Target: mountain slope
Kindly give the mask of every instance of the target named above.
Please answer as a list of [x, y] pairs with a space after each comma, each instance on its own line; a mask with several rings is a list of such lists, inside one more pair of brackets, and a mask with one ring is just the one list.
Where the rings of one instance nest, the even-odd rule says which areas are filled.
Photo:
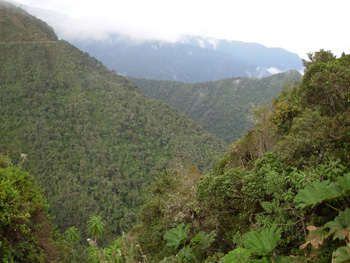
[[[213, 172], [201, 177], [191, 174], [192, 181], [186, 180], [189, 176], [159, 177], [150, 198], [141, 210], [139, 226], [133, 232], [142, 249], [140, 249], [150, 262], [169, 261], [181, 262], [186, 257], [196, 258], [200, 262], [345, 262], [349, 260], [348, 228], [349, 221], [350, 175], [350, 56], [343, 54], [339, 59], [328, 51], [321, 50], [309, 56], [309, 60], [304, 63], [306, 70], [302, 81], [295, 85], [286, 87], [271, 105], [264, 105], [255, 112], [255, 126], [233, 145], [229, 152], [216, 164]], [[186, 250], [181, 246], [177, 246], [175, 235], [184, 239], [186, 243]], [[207, 244], [204, 249], [194, 242], [199, 241]], [[196, 189], [195, 194], [187, 189]], [[175, 194], [177, 198], [167, 198]], [[170, 187], [162, 188], [165, 183]], [[173, 245], [174, 250], [167, 249]]]
[[[163, 170], [175, 161], [186, 161], [191, 160], [203, 171], [209, 171], [217, 156], [226, 149], [226, 144], [207, 133], [193, 121], [189, 120], [186, 116], [161, 102], [150, 99], [133, 84], [124, 78], [106, 69], [100, 62], [63, 41], [55, 41], [37, 27], [38, 21], [32, 17], [29, 21], [20, 9], [14, 9], [13, 15], [18, 20], [17, 35], [22, 35], [25, 22], [29, 24], [51, 41], [42, 41], [43, 36], [29, 35], [30, 42], [13, 42], [12, 35], [7, 38], [6, 27], [0, 26], [0, 34], [5, 35], [0, 47], [0, 152], [10, 151], [15, 160], [22, 152], [28, 156], [23, 166], [37, 178], [44, 189], [50, 205], [50, 213], [56, 217], [56, 222], [61, 230], [74, 225], [83, 230], [90, 215], [101, 215], [113, 234], [131, 228], [139, 205], [143, 203], [140, 193], [153, 179], [157, 172]], [[7, 5], [0, 5], [1, 12], [8, 12]]]
[[181, 111], [201, 125], [208, 131], [228, 142], [238, 139], [251, 125], [248, 117], [252, 114], [252, 104], [258, 105], [265, 102], [268, 103], [280, 93], [285, 83], [299, 81], [301, 80], [301, 74], [296, 71], [287, 71], [287, 72], [260, 79], [244, 78], [226, 79], [214, 82], [198, 83], [193, 84], [177, 82], [148, 80], [142, 79], [130, 78], [136, 85], [152, 98], [161, 100], [169, 104], [173, 107]]

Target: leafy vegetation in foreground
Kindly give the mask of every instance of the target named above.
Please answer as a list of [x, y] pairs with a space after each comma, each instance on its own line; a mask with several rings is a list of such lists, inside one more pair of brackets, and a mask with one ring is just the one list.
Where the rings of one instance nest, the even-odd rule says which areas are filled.
[[[350, 260], [349, 246], [350, 224], [350, 160], [350, 55], [343, 55], [338, 59], [329, 52], [321, 51], [309, 55], [309, 61], [303, 61], [306, 69], [302, 82], [285, 88], [270, 106], [265, 104], [254, 112], [254, 127], [245, 134], [216, 165], [213, 173], [200, 176], [191, 168], [161, 174], [149, 194], [149, 198], [139, 215], [139, 224], [133, 230], [133, 236], [151, 262], [157, 262], [175, 255], [171, 262], [346, 262]], [[191, 238], [202, 232], [207, 234], [215, 232], [215, 240], [202, 252], [200, 258], [183, 256], [191, 252], [188, 241], [180, 244], [176, 249], [167, 246], [169, 232], [187, 225], [186, 232]]]
[[289, 71], [272, 76], [260, 79], [255, 78], [242, 78], [226, 79], [213, 82], [197, 83], [193, 84], [178, 82], [149, 80], [143, 79], [130, 78], [139, 88], [152, 98], [164, 101], [173, 107], [181, 111], [189, 117], [194, 120], [208, 131], [227, 142], [232, 142], [240, 138], [252, 125], [249, 118], [252, 114], [253, 109], [252, 105], [259, 105], [263, 103], [270, 103], [281, 91], [283, 86], [291, 82], [299, 82], [301, 79], [301, 74], [296, 71]]
[[[55, 222], [62, 231], [74, 226], [82, 231], [82, 240], [87, 238], [86, 223], [91, 216], [103, 216], [106, 224], [106, 243], [114, 234], [129, 230], [135, 221], [139, 206], [144, 202], [140, 192], [151, 183], [156, 174], [175, 162], [185, 162], [190, 160], [203, 171], [210, 171], [216, 159], [227, 150], [227, 145], [222, 141], [207, 133], [201, 127], [181, 113], [161, 102], [149, 99], [136, 86], [114, 72], [109, 71], [99, 62], [64, 41], [52, 41], [51, 32], [41, 31], [42, 22], [23, 13], [20, 9], [0, 4], [0, 10], [7, 16], [1, 16], [1, 20], [7, 22], [0, 27], [0, 34], [4, 37], [0, 46], [0, 152], [9, 152], [15, 162], [19, 161], [20, 152], [27, 154], [27, 160], [23, 165], [23, 169], [30, 172], [40, 183], [45, 192], [50, 208], [51, 215], [55, 217]], [[18, 38], [14, 38], [6, 29], [15, 20], [17, 25], [12, 28], [17, 32]], [[29, 32], [35, 32], [27, 37], [21, 37]]]
[[41, 262], [56, 259], [58, 252], [53, 240], [54, 236], [51, 223], [47, 213], [48, 207], [42, 193], [33, 182], [33, 177], [21, 170], [20, 166], [14, 166], [8, 156], [0, 155], [0, 258], [1, 262]]

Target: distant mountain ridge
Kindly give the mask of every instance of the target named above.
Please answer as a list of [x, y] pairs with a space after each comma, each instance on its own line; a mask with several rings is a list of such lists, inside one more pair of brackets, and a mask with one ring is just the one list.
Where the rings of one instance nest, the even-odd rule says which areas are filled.
[[292, 69], [299, 71], [303, 69], [300, 57], [296, 54], [280, 48], [269, 48], [260, 44], [200, 37], [196, 36], [185, 36], [174, 42], [169, 42], [162, 40], [145, 40], [135, 39], [119, 33], [112, 33], [102, 40], [97, 40], [92, 37], [87, 37], [85, 32], [80, 36], [78, 32], [72, 33], [66, 26], [75, 23], [73, 19], [51, 11], [27, 6], [23, 6], [28, 12], [44, 20], [54, 28], [58, 35], [63, 37], [71, 43], [101, 61], [104, 65], [120, 74], [130, 77], [149, 79], [179, 81], [191, 83], [198, 82], [214, 81], [227, 78], [240, 77], [252, 77], [259, 78], [268, 76], [275, 73], [286, 71]]
[[73, 40], [72, 43], [76, 46], [100, 60], [109, 68], [115, 70], [122, 75], [148, 79], [181, 81], [184, 82], [197, 82], [212, 81], [232, 77], [245, 76], [258, 78], [271, 75], [268, 71], [256, 64], [236, 56], [199, 47], [178, 42], [174, 43], [159, 41], [150, 41], [130, 42], [125, 40], [111, 41], [99, 41]]
[[222, 39], [208, 38], [189, 36], [184, 36], [180, 41], [183, 43], [189, 44], [194, 46], [198, 46], [203, 48], [213, 50], [227, 54], [238, 56], [246, 60], [251, 61], [267, 69], [273, 68], [279, 71], [285, 71], [293, 69], [299, 71], [303, 69], [301, 58], [296, 54], [288, 51], [282, 48], [271, 47], [267, 47], [261, 44], [255, 43], [249, 43], [240, 41], [226, 40]]

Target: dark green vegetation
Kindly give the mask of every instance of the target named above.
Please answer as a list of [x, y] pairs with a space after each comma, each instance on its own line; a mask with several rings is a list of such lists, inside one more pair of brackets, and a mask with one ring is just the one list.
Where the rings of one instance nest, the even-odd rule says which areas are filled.
[[0, 154], [0, 258], [1, 262], [43, 262], [47, 260], [57, 259], [57, 255], [51, 223], [47, 214], [48, 206], [41, 191], [33, 184], [33, 179], [28, 173], [21, 171], [20, 167], [14, 166], [8, 157]]
[[57, 37], [51, 28], [47, 26], [47, 24], [42, 21], [37, 19], [33, 21], [33, 17], [24, 11], [20, 9], [16, 9], [8, 3], [1, 0], [0, 3], [1, 7], [0, 12], [0, 42], [7, 42], [14, 41], [12, 42], [37, 41], [56, 41]]
[[211, 133], [228, 142], [233, 141], [241, 137], [252, 125], [251, 121], [249, 118], [252, 114], [252, 104], [257, 105], [264, 103], [268, 103], [281, 92], [283, 86], [287, 83], [301, 81], [301, 74], [296, 71], [288, 71], [273, 76], [260, 79], [244, 78], [225, 79], [220, 81], [190, 84], [178, 82], [149, 80], [143, 79], [130, 78], [136, 85], [152, 98], [164, 101], [173, 107], [181, 111], [194, 120]]
[[64, 41], [57, 41], [52, 30], [36, 19], [25, 14], [19, 9], [1, 3], [0, 8], [1, 15], [0, 74], [0, 152], [9, 152], [16, 163], [21, 153], [28, 154], [22, 168], [28, 171], [40, 182], [50, 205], [50, 212], [61, 231], [73, 226], [82, 230], [84, 239], [87, 232], [86, 223], [91, 216], [103, 216], [106, 226], [105, 233], [112, 235], [130, 229], [135, 221], [138, 208], [144, 201], [140, 194], [141, 190], [151, 183], [156, 173], [177, 162], [192, 162], [205, 172], [210, 171], [216, 159], [228, 149], [225, 143], [211, 135], [183, 114], [161, 102], [150, 99], [133, 84], [123, 77], [108, 70], [99, 62]]
[[[302, 82], [285, 87], [281, 94], [274, 100], [271, 106], [265, 104], [254, 112], [254, 127], [235, 143], [227, 154], [217, 163], [213, 172], [201, 177], [191, 166], [161, 174], [154, 186], [150, 189], [148, 201], [139, 214], [139, 224], [133, 230], [133, 236], [151, 262], [196, 262], [350, 262], [350, 220], [350, 55], [344, 55], [340, 58], [335, 57], [330, 53], [322, 50], [309, 56], [309, 61], [305, 61], [306, 70]], [[198, 254], [197, 245], [201, 243], [209, 246]], [[210, 240], [214, 230], [215, 240]], [[196, 237], [201, 232], [201, 238]]]

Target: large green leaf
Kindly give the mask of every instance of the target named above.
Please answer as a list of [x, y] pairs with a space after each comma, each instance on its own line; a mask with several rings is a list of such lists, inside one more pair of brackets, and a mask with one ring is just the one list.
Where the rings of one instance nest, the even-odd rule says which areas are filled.
[[192, 250], [190, 246], [184, 246], [183, 248], [179, 250], [178, 254], [179, 258], [184, 259], [182, 258], [190, 259], [194, 258], [194, 256], [192, 252]]
[[248, 233], [245, 240], [244, 241], [245, 248], [249, 250], [252, 254], [264, 256], [272, 253], [272, 252], [276, 246], [281, 236], [280, 229], [278, 229], [276, 231], [277, 225], [272, 225], [271, 227], [267, 227], [260, 230], [259, 232], [255, 231]]
[[334, 256], [334, 260], [332, 262], [336, 263], [349, 262], [350, 260], [350, 245], [348, 244], [345, 246], [340, 247], [335, 251]]
[[191, 225], [189, 223], [185, 228], [183, 223], [181, 223], [175, 228], [168, 230], [164, 236], [164, 238], [167, 242], [166, 246], [173, 246], [176, 248], [178, 247], [183, 240], [187, 238], [190, 228]]
[[264, 257], [260, 259], [253, 259], [248, 262], [250, 263], [269, 263], [268, 259], [265, 257]]
[[292, 263], [296, 261], [291, 261], [293, 260], [289, 257], [286, 256], [282, 257], [276, 257], [274, 260], [275, 263]]
[[215, 234], [216, 233], [212, 232], [208, 234], [207, 235], [204, 231], [200, 231], [195, 237], [191, 239], [191, 243], [196, 243], [196, 244], [199, 249], [203, 250], [209, 247], [211, 243], [215, 240]]
[[221, 257], [220, 263], [248, 263], [250, 258], [251, 254], [247, 249], [242, 248], [238, 248], [236, 249], [231, 251], [222, 258]]
[[341, 188], [333, 183], [331, 183], [327, 180], [325, 181], [317, 181], [313, 182], [313, 184], [299, 191], [294, 200], [294, 202], [299, 204], [296, 206], [303, 208], [309, 206], [314, 206], [326, 200], [331, 199], [337, 196], [342, 192]]
[[332, 221], [325, 224], [325, 227], [331, 228], [328, 235], [330, 235], [334, 234], [333, 239], [333, 240], [337, 239], [337, 238], [341, 240], [345, 239], [346, 235], [349, 235], [350, 227], [350, 209], [346, 207], [345, 211], [341, 211], [337, 217]]
[[344, 174], [344, 176], [340, 177], [337, 178], [338, 185], [340, 186], [343, 192], [344, 193], [349, 191], [350, 189], [350, 173], [346, 173], [348, 174]]

